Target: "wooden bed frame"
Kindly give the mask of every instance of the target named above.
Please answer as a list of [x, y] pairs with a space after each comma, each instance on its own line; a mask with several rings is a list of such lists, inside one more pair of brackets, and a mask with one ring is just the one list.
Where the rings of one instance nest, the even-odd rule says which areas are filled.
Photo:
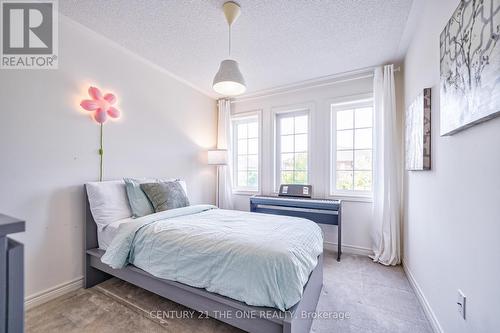
[[[304, 333], [309, 332], [316, 308], [323, 284], [323, 255], [318, 256], [318, 264], [310, 275], [307, 283], [304, 288], [302, 299], [288, 311], [283, 312], [275, 308], [251, 306], [236, 300], [177, 282], [156, 277], [132, 265], [128, 265], [122, 269], [114, 269], [101, 262], [100, 258], [104, 254], [103, 250], [98, 249], [97, 227], [90, 210], [87, 194], [85, 189], [86, 205], [85, 250], [84, 288], [89, 288], [114, 276], [142, 288], [228, 324], [253, 333]], [[309, 315], [304, 317], [304, 313]]]

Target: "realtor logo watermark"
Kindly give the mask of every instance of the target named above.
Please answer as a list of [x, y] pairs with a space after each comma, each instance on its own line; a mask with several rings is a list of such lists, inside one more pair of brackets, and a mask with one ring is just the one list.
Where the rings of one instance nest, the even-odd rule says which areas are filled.
[[1, 16], [1, 55], [0, 68], [5, 69], [58, 69], [58, 21], [57, 0], [0, 0]]

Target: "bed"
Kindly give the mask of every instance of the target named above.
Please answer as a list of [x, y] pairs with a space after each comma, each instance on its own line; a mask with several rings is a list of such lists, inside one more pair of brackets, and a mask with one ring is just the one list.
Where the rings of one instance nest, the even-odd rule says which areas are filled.
[[[205, 285], [189, 284], [159, 277], [163, 276], [157, 272], [153, 274], [130, 263], [122, 265], [116, 264], [119, 256], [111, 257], [110, 253], [124, 251], [120, 248], [122, 241], [111, 242], [111, 235], [105, 241], [108, 251], [99, 248], [98, 235], [98, 229], [91, 212], [88, 197], [86, 203], [85, 252], [85, 287], [89, 288], [114, 276], [214, 318], [249, 332], [309, 332], [313, 316], [309, 315], [315, 311], [321, 290], [323, 277], [322, 268], [323, 256], [320, 252], [314, 262], [314, 266], [308, 276], [298, 302], [292, 298], [288, 300], [268, 306], [249, 305], [247, 298], [244, 302], [236, 297], [223, 296], [223, 292], [211, 292], [207, 290]], [[147, 223], [142, 223], [147, 227], [134, 228], [140, 230], [146, 230], [150, 225], [158, 229], [162, 220], [154, 225], [151, 218]], [[126, 223], [131, 221], [121, 221], [111, 228], [115, 238], [121, 223]], [[217, 216], [217, 211], [211, 211], [206, 207], [205, 218]], [[256, 304], [269, 304], [255, 299]], [[100, 240], [102, 245], [103, 238], [100, 233]], [[134, 232], [131, 238], [137, 237]], [[137, 260], [138, 263], [148, 262]], [[184, 218], [183, 225], [187, 223]]]

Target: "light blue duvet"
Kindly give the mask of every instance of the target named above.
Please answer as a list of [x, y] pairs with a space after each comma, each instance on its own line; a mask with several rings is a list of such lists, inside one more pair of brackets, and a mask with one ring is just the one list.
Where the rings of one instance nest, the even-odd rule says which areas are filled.
[[121, 268], [130, 263], [157, 277], [176, 281], [192, 286], [201, 288], [256, 306], [265, 306], [277, 308], [281, 310], [289, 309], [300, 300], [304, 286], [317, 263], [317, 258], [323, 251], [323, 237], [321, 229], [315, 223], [305, 219], [284, 216], [261, 214], [238, 211], [217, 209], [210, 205], [196, 205], [148, 215], [121, 225], [117, 234], [103, 256], [102, 261], [114, 268]]

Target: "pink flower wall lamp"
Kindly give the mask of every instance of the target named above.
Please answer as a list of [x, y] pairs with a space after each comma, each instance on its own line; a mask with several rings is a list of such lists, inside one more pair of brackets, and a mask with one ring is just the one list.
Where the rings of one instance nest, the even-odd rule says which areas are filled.
[[102, 181], [103, 175], [103, 124], [107, 121], [108, 117], [115, 119], [120, 118], [120, 111], [113, 106], [117, 100], [115, 95], [111, 93], [108, 93], [104, 95], [102, 93], [97, 87], [91, 87], [88, 89], [88, 93], [91, 99], [86, 99], [81, 101], [80, 106], [85, 110], [93, 113], [92, 115], [94, 120], [100, 125], [100, 148], [98, 152], [100, 156], [100, 170], [99, 181]]
[[106, 122], [108, 116], [112, 118], [119, 118], [120, 114], [119, 110], [112, 106], [116, 103], [117, 100], [114, 94], [108, 93], [103, 96], [102, 92], [98, 88], [94, 87], [90, 87], [88, 90], [89, 95], [92, 99], [83, 100], [80, 105], [84, 109], [88, 111], [94, 112], [93, 117], [98, 124], [102, 124]]

